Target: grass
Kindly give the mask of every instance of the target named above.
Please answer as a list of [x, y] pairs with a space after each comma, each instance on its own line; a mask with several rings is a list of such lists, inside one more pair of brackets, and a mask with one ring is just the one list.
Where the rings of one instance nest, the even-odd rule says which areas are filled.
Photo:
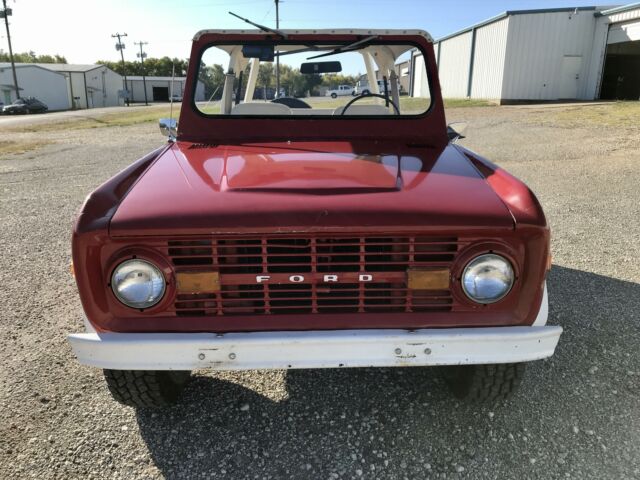
[[[320, 109], [335, 109], [344, 105], [353, 98], [349, 96], [333, 99], [329, 97], [313, 97], [301, 99], [313, 108]], [[429, 98], [401, 96], [400, 101], [400, 109], [403, 113], [418, 114], [423, 112], [427, 109], [429, 102]], [[456, 99], [444, 99], [445, 108], [474, 107], [494, 106], [495, 104], [482, 100]], [[218, 101], [200, 109], [204, 112], [209, 113], [216, 114], [220, 112], [220, 106]], [[382, 104], [384, 100], [375, 98], [365, 99], [357, 101], [358, 105]]]
[[37, 140], [35, 141], [0, 141], [0, 157], [5, 155], [16, 154], [22, 154], [36, 149], [51, 143], [51, 142]]
[[[89, 115], [78, 117], [73, 117], [57, 122], [46, 123], [23, 126], [12, 127], [6, 129], [7, 131], [18, 132], [41, 132], [80, 129], [86, 129], [108, 127], [120, 127], [152, 122], [156, 122], [161, 118], [169, 117], [170, 113], [170, 107], [148, 109], [140, 107], [129, 111], [110, 113], [94, 117]], [[180, 111], [180, 106], [174, 106], [173, 111], [173, 117], [178, 119]]]
[[636, 101], [620, 101], [611, 104], [593, 105], [578, 105], [557, 110], [555, 109], [546, 109], [537, 111], [534, 117], [541, 114], [544, 115], [543, 122], [551, 122], [558, 126], [567, 127], [633, 127], [638, 128], [640, 125], [640, 102]]
[[444, 104], [445, 108], [450, 108], [473, 107], [481, 107], [496, 106], [496, 104], [485, 100], [472, 99], [460, 98], [449, 98], [444, 100]]
[[[14, 132], [49, 132], [110, 127], [122, 127], [153, 122], [157, 122], [159, 118], [169, 117], [170, 107], [139, 107], [128, 110], [92, 116], [90, 110], [85, 114], [80, 114], [76, 117], [71, 117], [58, 121], [21, 126], [9, 127], [5, 131]], [[327, 97], [313, 97], [304, 99], [312, 108], [325, 109], [335, 109], [344, 105], [353, 97], [346, 97], [334, 99]], [[403, 96], [400, 100], [400, 108], [403, 113], [416, 114], [423, 112], [428, 106], [429, 99]], [[489, 102], [478, 100], [456, 99], [449, 99], [445, 101], [445, 108], [488, 106]], [[220, 112], [220, 102], [216, 101], [200, 107], [204, 113], [216, 114]], [[13, 142], [9, 141], [5, 143], [0, 152], [8, 152], [21, 149]], [[372, 98], [359, 101], [361, 105], [378, 103], [382, 104], [382, 100]], [[173, 114], [174, 118], [179, 118], [180, 105], [174, 105]]]

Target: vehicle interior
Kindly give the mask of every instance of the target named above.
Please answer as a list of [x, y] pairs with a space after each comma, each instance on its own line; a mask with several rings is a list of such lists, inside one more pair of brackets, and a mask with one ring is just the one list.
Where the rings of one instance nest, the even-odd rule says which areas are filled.
[[[205, 115], [258, 116], [309, 116], [320, 115], [333, 117], [356, 116], [374, 117], [400, 115], [420, 115], [425, 113], [431, 105], [430, 89], [423, 54], [416, 46], [409, 44], [385, 44], [373, 35], [351, 43], [307, 43], [303, 44], [260, 42], [240, 44], [219, 44], [211, 46], [204, 51], [200, 63], [199, 80], [205, 83], [206, 102], [198, 102], [195, 107]], [[363, 81], [363, 76], [370, 87], [358, 93], [355, 89], [356, 83]], [[276, 69], [280, 72], [280, 90], [276, 91]]]

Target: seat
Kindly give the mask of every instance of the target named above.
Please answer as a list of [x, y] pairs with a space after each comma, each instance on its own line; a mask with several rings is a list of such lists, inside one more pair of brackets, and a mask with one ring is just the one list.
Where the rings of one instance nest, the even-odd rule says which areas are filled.
[[234, 106], [231, 111], [231, 115], [291, 115], [291, 109], [287, 106], [283, 104], [267, 102], [250, 102], [246, 103], [241, 103]]
[[[346, 111], [345, 115], [368, 115], [372, 116], [379, 115], [387, 115], [391, 114], [390, 109], [382, 105], [352, 105]], [[338, 115], [342, 115], [344, 109], [344, 105], [335, 109], [333, 113], [334, 116]]]

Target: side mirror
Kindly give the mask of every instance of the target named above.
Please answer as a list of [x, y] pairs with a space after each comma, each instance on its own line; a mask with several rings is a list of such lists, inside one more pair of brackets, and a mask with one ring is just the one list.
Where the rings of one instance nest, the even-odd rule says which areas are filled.
[[164, 136], [168, 137], [170, 141], [176, 140], [177, 135], [177, 131], [178, 123], [176, 119], [163, 118], [159, 120], [159, 127], [161, 132]]
[[463, 134], [466, 129], [468, 125], [466, 122], [456, 122], [448, 125], [447, 128], [447, 134], [450, 141], [454, 142], [457, 140], [466, 138]]

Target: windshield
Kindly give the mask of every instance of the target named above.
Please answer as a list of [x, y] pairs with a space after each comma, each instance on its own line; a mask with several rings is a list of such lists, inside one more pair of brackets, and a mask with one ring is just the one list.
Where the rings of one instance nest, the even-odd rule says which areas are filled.
[[304, 116], [321, 115], [329, 117], [357, 116], [362, 117], [414, 116], [425, 114], [431, 105], [431, 94], [423, 54], [416, 46], [410, 44], [382, 43], [373, 35], [352, 43], [307, 43], [303, 44], [255, 42], [243, 44], [221, 44], [209, 46], [202, 54], [194, 100], [197, 109], [205, 115], [222, 116], [231, 115], [254, 116]]

